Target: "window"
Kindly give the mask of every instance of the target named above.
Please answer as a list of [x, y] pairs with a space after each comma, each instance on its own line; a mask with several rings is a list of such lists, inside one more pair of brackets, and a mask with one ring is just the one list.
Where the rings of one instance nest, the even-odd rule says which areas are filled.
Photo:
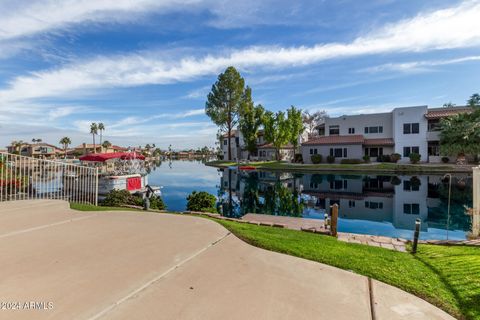
[[332, 135], [339, 135], [339, 125], [333, 125], [329, 126], [329, 134]]
[[404, 180], [403, 183], [403, 190], [406, 191], [419, 191], [419, 189], [420, 183], [412, 183], [412, 181], [410, 180]]
[[343, 157], [346, 158], [347, 156], [347, 148], [344, 148], [343, 151]]
[[351, 208], [355, 207], [356, 204], [355, 201], [351, 200], [349, 200], [349, 208]]
[[404, 214], [420, 215], [420, 211], [419, 204], [417, 203], [413, 203], [411, 204], [407, 203], [403, 205], [404, 207]]
[[349, 134], [355, 134], [355, 128], [349, 128], [348, 131]]
[[239, 144], [239, 137], [236, 137], [235, 140], [236, 145], [238, 148]]
[[316, 183], [311, 182], [310, 184], [310, 188], [313, 189], [318, 189], [318, 184]]
[[228, 144], [226, 143], [228, 143], [226, 139], [225, 139], [223, 144], [226, 145]]
[[341, 158], [343, 153], [343, 152], [342, 148], [335, 148], [334, 151], [334, 156], [337, 158]]
[[373, 126], [371, 127], [365, 127], [364, 131], [366, 134], [370, 133], [374, 134], [372, 133], [383, 133], [383, 126]]
[[330, 189], [333, 190], [338, 190], [347, 189], [348, 185], [348, 181], [346, 180], [335, 180], [330, 182]]
[[381, 202], [375, 202], [369, 201], [365, 201], [365, 208], [374, 209], [383, 209], [383, 203]]
[[419, 123], [404, 123], [403, 128], [403, 133], [406, 134], [418, 134], [419, 132]]
[[318, 154], [318, 149], [315, 149], [311, 148], [310, 151], [310, 155], [317, 154]]
[[419, 147], [417, 146], [413, 146], [411, 147], [404, 147], [403, 150], [403, 156], [405, 157], [409, 157], [411, 153], [415, 153], [419, 154]]

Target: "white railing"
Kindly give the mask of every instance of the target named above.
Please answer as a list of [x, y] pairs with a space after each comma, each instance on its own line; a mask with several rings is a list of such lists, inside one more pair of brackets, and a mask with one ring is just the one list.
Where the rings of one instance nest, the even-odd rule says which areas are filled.
[[6, 153], [0, 153], [0, 201], [26, 200], [37, 199], [59, 199], [74, 202], [97, 205], [98, 201], [98, 169], [57, 161], [46, 160]]

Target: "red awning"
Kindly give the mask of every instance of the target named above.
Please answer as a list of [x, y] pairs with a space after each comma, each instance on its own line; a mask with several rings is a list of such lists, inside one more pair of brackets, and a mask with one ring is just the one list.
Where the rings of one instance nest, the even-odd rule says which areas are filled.
[[118, 152], [114, 153], [106, 153], [90, 154], [80, 157], [79, 160], [84, 161], [104, 162], [108, 160], [115, 159], [127, 160], [136, 159], [141, 160], [145, 160], [145, 157], [143, 155], [133, 152], [134, 153], [121, 152]]

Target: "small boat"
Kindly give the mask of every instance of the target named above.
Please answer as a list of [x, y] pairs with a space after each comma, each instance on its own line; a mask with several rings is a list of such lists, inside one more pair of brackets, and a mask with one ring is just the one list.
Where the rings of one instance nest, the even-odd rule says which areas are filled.
[[[78, 159], [84, 163], [102, 164], [102, 172], [99, 176], [98, 181], [98, 194], [100, 199], [105, 197], [111, 190], [126, 190], [132, 193], [138, 193], [142, 194], [146, 192], [148, 184], [148, 176], [145, 171], [145, 157], [140, 154], [123, 152], [119, 153], [111, 153], [89, 154]], [[161, 188], [157, 186], [150, 186], [156, 196], [161, 196]]]
[[239, 169], [242, 170], [247, 171], [256, 170], [256, 167], [252, 166], [239, 166]]

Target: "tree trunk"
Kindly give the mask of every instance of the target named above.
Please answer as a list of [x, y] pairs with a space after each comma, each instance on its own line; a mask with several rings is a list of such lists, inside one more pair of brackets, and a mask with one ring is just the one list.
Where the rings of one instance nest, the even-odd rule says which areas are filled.
[[228, 145], [228, 160], [231, 161], [231, 130], [232, 130], [230, 126], [228, 126], [228, 135], [227, 139]]
[[92, 134], [93, 140], [93, 145], [94, 153], [96, 153], [96, 147], [95, 140], [95, 136], [96, 135]]

